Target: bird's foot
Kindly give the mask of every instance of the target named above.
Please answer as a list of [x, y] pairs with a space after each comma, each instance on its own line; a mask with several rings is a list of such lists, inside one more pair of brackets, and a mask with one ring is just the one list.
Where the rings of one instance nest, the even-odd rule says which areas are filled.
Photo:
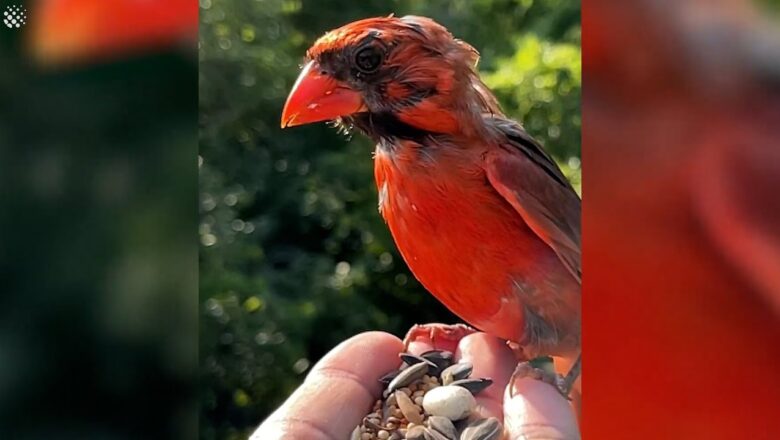
[[403, 341], [405, 350], [408, 351], [410, 343], [415, 342], [423, 342], [428, 343], [432, 346], [454, 352], [462, 338], [478, 331], [474, 328], [464, 324], [454, 324], [450, 325], [441, 323], [429, 323], [427, 324], [416, 324], [408, 331]]
[[[572, 400], [569, 396], [572, 390], [574, 383], [579, 376], [581, 367], [581, 355], [578, 355], [577, 359], [569, 371], [565, 376], [560, 374], [556, 373], [553, 367], [553, 359], [547, 356], [534, 358], [532, 360], [519, 363], [515, 369], [510, 379], [510, 385], [517, 379], [528, 377], [547, 383], [555, 387], [558, 392], [567, 400]], [[509, 392], [513, 398], [513, 387]]]

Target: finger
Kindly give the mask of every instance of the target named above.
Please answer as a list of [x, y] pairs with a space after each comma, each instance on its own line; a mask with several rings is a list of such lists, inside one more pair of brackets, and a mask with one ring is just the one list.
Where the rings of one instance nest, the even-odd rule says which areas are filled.
[[301, 386], [254, 433], [250, 440], [304, 439], [319, 440], [339, 440], [347, 438], [366, 413], [381, 391], [380, 376], [388, 371], [398, 367], [398, 354], [402, 349], [402, 342], [393, 335], [380, 332], [367, 332], [353, 337], [337, 346], [316, 364]]
[[504, 341], [484, 333], [476, 333], [465, 337], [461, 340], [456, 355], [457, 360], [470, 362], [473, 366], [472, 378], [489, 378], [493, 379], [493, 384], [478, 394], [476, 398], [478, 404], [477, 411], [481, 417], [496, 417], [500, 422], [503, 418], [503, 394], [516, 364], [515, 357]]
[[406, 350], [410, 353], [418, 355], [437, 348], [431, 339], [426, 336], [421, 335], [410, 341]]
[[504, 397], [504, 425], [507, 439], [518, 439], [541, 438], [555, 440], [560, 440], [580, 439], [576, 418], [573, 410], [568, 401], [561, 396], [553, 386], [542, 381], [527, 377], [523, 377], [515, 380], [506, 390]]

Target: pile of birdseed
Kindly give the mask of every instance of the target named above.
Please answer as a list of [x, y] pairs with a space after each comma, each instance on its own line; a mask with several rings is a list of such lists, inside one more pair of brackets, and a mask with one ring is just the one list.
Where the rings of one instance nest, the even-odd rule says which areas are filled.
[[399, 355], [403, 362], [400, 368], [387, 374], [379, 380], [386, 385], [381, 399], [376, 401], [371, 411], [352, 432], [350, 440], [499, 440], [502, 436], [502, 424], [495, 418], [482, 418], [475, 412], [476, 404], [474, 396], [492, 384], [492, 380], [488, 378], [470, 378], [473, 367], [469, 362], [454, 362], [452, 351], [432, 350], [418, 356], [404, 352]]

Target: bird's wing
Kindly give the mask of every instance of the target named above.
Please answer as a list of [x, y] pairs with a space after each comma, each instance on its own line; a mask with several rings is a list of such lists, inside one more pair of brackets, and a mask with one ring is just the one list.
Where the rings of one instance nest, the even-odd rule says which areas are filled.
[[516, 122], [496, 117], [490, 117], [490, 123], [502, 133], [500, 147], [489, 151], [485, 158], [485, 168], [489, 182], [501, 196], [505, 198], [522, 217], [534, 233], [552, 248], [564, 265], [577, 280], [581, 283], [581, 249], [580, 245], [581, 231], [581, 200], [553, 160], [531, 136]]

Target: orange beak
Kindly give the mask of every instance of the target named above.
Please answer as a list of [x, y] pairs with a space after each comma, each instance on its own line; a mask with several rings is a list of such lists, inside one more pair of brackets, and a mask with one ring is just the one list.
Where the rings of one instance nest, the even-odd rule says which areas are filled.
[[365, 111], [366, 109], [360, 94], [327, 74], [321, 72], [315, 61], [310, 61], [303, 69], [292, 89], [283, 110], [281, 124], [281, 128], [335, 119], [339, 117]]

